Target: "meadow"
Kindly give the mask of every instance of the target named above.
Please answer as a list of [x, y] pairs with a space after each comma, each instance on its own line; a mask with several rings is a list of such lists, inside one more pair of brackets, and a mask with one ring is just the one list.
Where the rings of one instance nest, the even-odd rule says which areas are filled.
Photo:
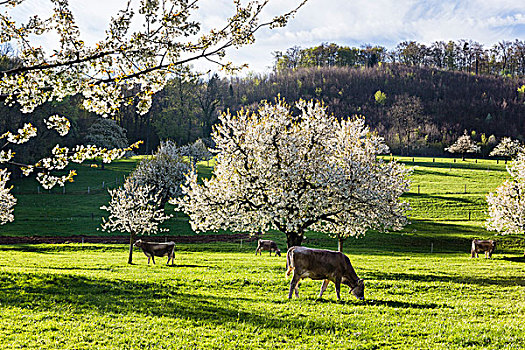
[[[287, 300], [289, 279], [285, 279], [285, 257], [254, 256], [255, 242], [238, 241], [201, 244], [178, 244], [174, 266], [164, 266], [165, 257], [149, 267], [143, 254], [135, 250], [134, 265], [127, 265], [127, 246], [118, 244], [0, 245], [0, 338], [4, 349], [161, 349], [270, 348], [309, 349], [320, 346], [337, 349], [441, 349], [445, 348], [522, 349], [525, 342], [525, 262], [522, 236], [496, 237], [500, 242], [493, 259], [470, 259], [470, 239], [475, 238], [493, 238], [494, 234], [483, 229], [486, 208], [485, 196], [506, 178], [505, 165], [491, 160], [454, 161], [450, 159], [400, 158], [401, 162], [414, 169], [411, 190], [405, 196], [413, 208], [410, 225], [400, 232], [385, 233], [371, 232], [361, 239], [346, 241], [345, 250], [360, 277], [366, 280], [365, 301], [356, 300], [346, 287], [342, 287], [342, 301], [337, 302], [332, 283], [321, 300], [317, 298], [321, 282], [306, 280], [300, 285], [300, 299]], [[134, 166], [135, 158], [107, 166], [105, 170], [81, 167], [77, 181], [66, 188], [66, 195], [59, 189], [46, 193], [32, 193], [34, 183], [24, 180], [15, 184], [19, 199], [15, 222], [2, 227], [2, 235], [105, 235], [96, 229], [104, 212], [97, 209], [109, 199], [105, 191], [92, 191], [104, 180], [106, 184], [125, 175]], [[337, 242], [325, 235], [309, 232], [303, 245], [335, 249]], [[172, 236], [193, 234], [184, 216], [180, 214], [169, 224]], [[266, 235], [284, 249], [286, 237], [276, 231]], [[210, 175], [210, 168], [201, 163], [202, 174]], [[83, 190], [91, 186], [89, 195]]]

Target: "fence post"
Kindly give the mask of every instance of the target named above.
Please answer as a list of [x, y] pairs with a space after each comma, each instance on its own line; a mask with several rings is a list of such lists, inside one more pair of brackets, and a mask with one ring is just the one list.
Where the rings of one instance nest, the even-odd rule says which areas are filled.
[[65, 185], [63, 188], [63, 193], [65, 196]]
[[431, 242], [430, 253], [433, 253], [433, 242]]
[[40, 194], [40, 189], [38, 185], [37, 188], [37, 194]]
[[471, 219], [471, 211], [469, 211], [468, 214], [468, 221], [472, 220]]
[[94, 219], [94, 215], [95, 214], [91, 213], [91, 218], [92, 222]]
[[418, 185], [418, 196], [420, 193], [420, 185]]
[[105, 187], [105, 181], [103, 181], [102, 184], [102, 189], [106, 188]]
[[467, 186], [465, 183], [464, 188], [464, 192], [466, 195], [467, 191]]
[[87, 192], [89, 195], [90, 193], [90, 188], [88, 185]]

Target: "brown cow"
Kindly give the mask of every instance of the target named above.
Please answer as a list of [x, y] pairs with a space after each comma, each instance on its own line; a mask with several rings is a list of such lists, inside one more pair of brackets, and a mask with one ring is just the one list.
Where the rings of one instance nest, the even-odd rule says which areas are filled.
[[300, 246], [294, 246], [289, 249], [287, 253], [287, 271], [286, 276], [288, 276], [293, 272], [288, 298], [291, 299], [294, 289], [296, 297], [299, 297], [298, 292], [298, 284], [301, 279], [307, 277], [316, 280], [324, 280], [322, 284], [319, 296], [320, 298], [326, 289], [330, 281], [334, 282], [338, 301], [340, 298], [340, 287], [341, 283], [348, 285], [352, 294], [359, 299], [364, 299], [364, 281], [358, 277], [347, 256], [341, 252], [326, 250], [308, 248]]
[[472, 242], [471, 251], [471, 258], [478, 257], [478, 253], [480, 252], [484, 252], [485, 254], [485, 258], [491, 258], [496, 246], [496, 241], [492, 240], [477, 240], [475, 238]]
[[256, 249], [256, 256], [258, 252], [260, 256], [261, 255], [262, 255], [261, 251], [264, 250], [268, 250], [271, 257], [271, 252], [274, 251], [276, 255], [281, 256], [281, 252], [274, 241], [270, 240], [263, 240], [259, 239], [258, 241], [258, 245]]
[[151, 259], [155, 265], [154, 256], [162, 257], [168, 256], [167, 264], [171, 261], [173, 266], [174, 262], [174, 256], [175, 242], [172, 241], [164, 243], [154, 242], [146, 242], [139, 239], [134, 244], [134, 246], [140, 247], [148, 258], [148, 265]]

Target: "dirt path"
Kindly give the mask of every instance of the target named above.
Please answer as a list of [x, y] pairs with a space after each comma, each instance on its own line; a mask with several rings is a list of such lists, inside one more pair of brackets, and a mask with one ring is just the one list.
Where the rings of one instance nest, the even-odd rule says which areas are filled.
[[[19, 237], [13, 236], [0, 236], [0, 244], [45, 244], [76, 243], [81, 243], [82, 241], [85, 243], [129, 243], [129, 236], [83, 236], [78, 235], [74, 236], [47, 237], [39, 236], [23, 236]], [[173, 241], [177, 243], [199, 243], [222, 242], [238, 242], [242, 239], [244, 241], [252, 241], [256, 239], [256, 237], [245, 234], [216, 234], [210, 235], [198, 234], [200, 235], [184, 236], [144, 236], [147, 241], [158, 242]]]

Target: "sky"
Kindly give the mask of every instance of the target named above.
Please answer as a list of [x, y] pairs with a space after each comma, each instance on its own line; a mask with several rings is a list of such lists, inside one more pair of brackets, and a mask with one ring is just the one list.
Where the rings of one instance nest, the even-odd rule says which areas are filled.
[[[249, 67], [248, 71], [263, 72], [269, 70], [273, 63], [273, 51], [284, 51], [292, 46], [311, 47], [325, 42], [358, 47], [365, 44], [382, 45], [389, 49], [393, 48], [402, 41], [411, 40], [426, 44], [441, 40], [446, 41], [450, 40], [469, 39], [479, 42], [489, 47], [501, 40], [525, 40], [525, 0], [428, 0], [424, 1], [408, 0], [309, 0], [285, 28], [263, 29], [257, 33], [255, 44], [238, 49], [232, 49], [227, 52], [227, 58], [236, 64], [248, 63]], [[126, 6], [127, 0], [69, 0], [70, 4], [85, 41], [92, 44], [104, 37], [110, 17]], [[196, 19], [200, 20], [204, 29], [219, 27], [233, 12], [232, 0], [200, 0], [200, 7]], [[51, 8], [48, 0], [27, 0], [10, 14], [17, 20], [24, 20], [31, 14], [45, 15]], [[296, 5], [300, 0], [272, 0], [264, 13], [266, 18], [286, 12]], [[194, 65], [197, 70], [214, 68], [202, 62]], [[53, 46], [52, 39], [42, 41], [44, 47]]]

